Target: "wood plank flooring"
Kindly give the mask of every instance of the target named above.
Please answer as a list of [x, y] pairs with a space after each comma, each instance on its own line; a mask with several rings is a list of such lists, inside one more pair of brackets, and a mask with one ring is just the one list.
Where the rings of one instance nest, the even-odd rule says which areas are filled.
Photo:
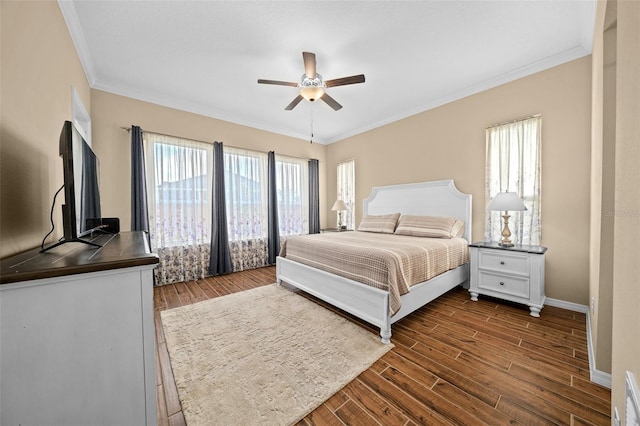
[[[531, 317], [527, 307], [483, 297], [477, 302], [471, 302], [467, 290], [454, 289], [392, 326], [394, 348], [368, 369], [301, 421], [297, 425], [480, 425], [522, 424], [527, 425], [610, 425], [610, 390], [589, 381], [585, 314], [547, 306], [542, 311], [540, 319]], [[158, 425], [185, 425], [171, 368], [160, 319], [160, 311], [269, 284], [275, 282], [275, 267], [268, 267], [190, 282], [156, 287], [154, 291], [157, 352]], [[307, 296], [377, 334], [380, 330]]]

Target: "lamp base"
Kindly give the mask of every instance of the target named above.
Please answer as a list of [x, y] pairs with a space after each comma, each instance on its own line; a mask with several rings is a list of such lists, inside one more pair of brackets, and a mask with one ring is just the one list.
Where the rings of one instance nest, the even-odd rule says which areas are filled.
[[506, 210], [504, 214], [505, 215], [502, 215], [504, 222], [504, 226], [502, 232], [502, 238], [499, 243], [500, 246], [505, 247], [513, 247], [514, 245], [510, 238], [511, 234], [508, 224], [509, 226], [509, 220], [510, 216]]

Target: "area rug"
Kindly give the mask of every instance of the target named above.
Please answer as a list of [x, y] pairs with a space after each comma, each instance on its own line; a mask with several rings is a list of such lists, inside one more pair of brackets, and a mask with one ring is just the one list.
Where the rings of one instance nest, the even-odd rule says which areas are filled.
[[296, 293], [274, 284], [160, 312], [174, 376], [186, 421], [189, 426], [204, 425], [281, 425], [294, 424], [316, 408], [371, 365], [393, 346], [382, 344], [378, 336]]

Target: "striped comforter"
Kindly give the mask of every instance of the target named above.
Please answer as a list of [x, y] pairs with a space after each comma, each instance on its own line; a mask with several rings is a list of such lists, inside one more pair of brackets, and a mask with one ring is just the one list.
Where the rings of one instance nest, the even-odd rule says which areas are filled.
[[425, 281], [468, 262], [468, 242], [462, 238], [430, 238], [352, 231], [287, 237], [279, 256], [390, 292], [390, 315], [395, 314], [400, 308], [401, 301], [400, 296], [408, 292], [412, 285]]

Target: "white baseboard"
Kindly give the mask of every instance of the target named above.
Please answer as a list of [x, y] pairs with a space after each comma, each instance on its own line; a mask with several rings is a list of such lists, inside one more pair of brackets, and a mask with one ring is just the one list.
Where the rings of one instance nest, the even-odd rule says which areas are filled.
[[550, 298], [545, 298], [545, 305], [553, 306], [573, 311], [587, 314], [589, 309], [588, 306], [556, 299]]
[[590, 374], [590, 378], [592, 382], [611, 389], [612, 383], [611, 374], [598, 370], [595, 366], [595, 356], [594, 354], [590, 318], [590, 312], [588, 306], [560, 300], [548, 298], [544, 301], [546, 305], [557, 307], [586, 314], [587, 337]]

